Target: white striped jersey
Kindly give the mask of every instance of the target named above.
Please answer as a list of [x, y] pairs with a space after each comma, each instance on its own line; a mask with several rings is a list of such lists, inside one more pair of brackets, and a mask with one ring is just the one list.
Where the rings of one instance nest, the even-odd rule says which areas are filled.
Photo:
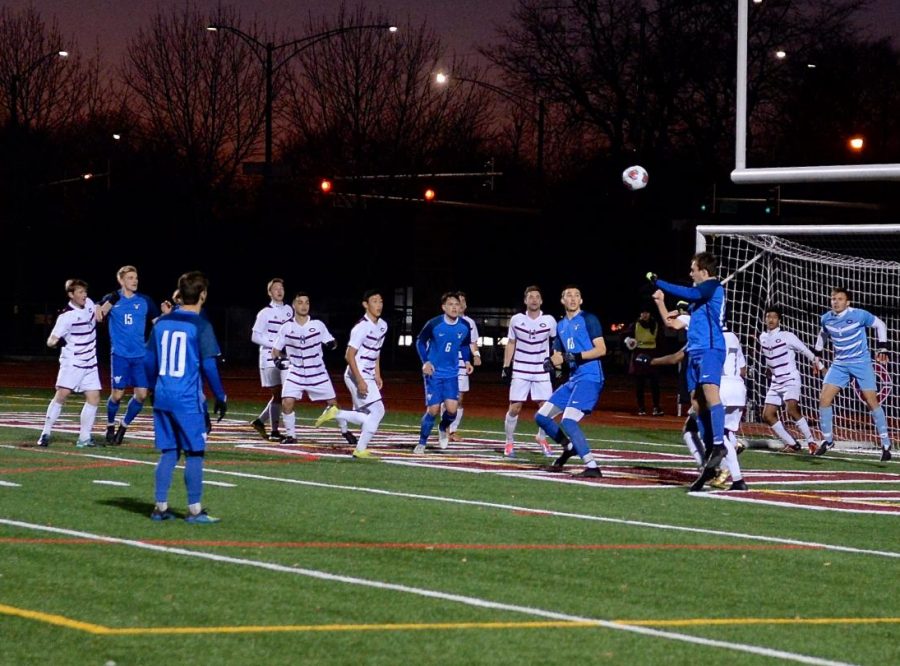
[[66, 307], [59, 315], [52, 330], [51, 335], [57, 338], [65, 338], [66, 344], [60, 351], [60, 364], [81, 369], [90, 369], [97, 366], [95, 303], [88, 297], [83, 308], [77, 307], [71, 300]]
[[740, 372], [742, 368], [746, 367], [746, 361], [738, 338], [732, 331], [725, 331], [723, 334], [725, 339], [726, 347], [726, 355], [721, 376], [742, 379]]
[[273, 301], [258, 313], [252, 331], [251, 339], [254, 343], [259, 345], [259, 368], [272, 367], [271, 349], [280, 327], [286, 322], [293, 318], [294, 313], [291, 305], [285, 303], [277, 304]]
[[777, 387], [790, 382], [799, 380], [800, 374], [796, 362], [796, 352], [800, 353], [812, 362], [816, 359], [811, 350], [799, 340], [795, 334], [775, 327], [775, 329], [763, 331], [759, 336], [760, 346], [767, 366], [771, 374], [772, 386]]
[[284, 380], [305, 387], [314, 387], [330, 381], [324, 362], [322, 345], [335, 339], [322, 321], [310, 318], [305, 324], [300, 324], [293, 318], [281, 325], [273, 343], [273, 348], [283, 353], [290, 361], [289, 375]]
[[549, 381], [549, 374], [543, 368], [544, 361], [550, 354], [550, 340], [556, 337], [557, 331], [557, 321], [551, 316], [538, 311], [538, 316], [534, 319], [526, 313], [516, 313], [510, 320], [507, 338], [516, 343], [512, 360], [513, 378], [534, 381]]
[[821, 318], [821, 329], [815, 347], [817, 351], [822, 351], [826, 340], [830, 339], [832, 343], [835, 363], [856, 361], [864, 358], [868, 358], [869, 352], [866, 328], [870, 326], [875, 327], [878, 334], [879, 341], [886, 344], [886, 326], [879, 318], [866, 310], [849, 307], [840, 314], [828, 311]]
[[[476, 323], [473, 319], [465, 315], [461, 315], [460, 318], [464, 320], [469, 324], [470, 330], [470, 344], [477, 344], [479, 335]], [[467, 376], [465, 362], [462, 357], [462, 353], [460, 351], [458, 359], [458, 376]]]
[[381, 318], [373, 322], [368, 315], [364, 315], [351, 330], [348, 346], [358, 350], [355, 358], [359, 370], [363, 377], [367, 379], [375, 380], [375, 372], [380, 352], [385, 340], [388, 326], [386, 322]]

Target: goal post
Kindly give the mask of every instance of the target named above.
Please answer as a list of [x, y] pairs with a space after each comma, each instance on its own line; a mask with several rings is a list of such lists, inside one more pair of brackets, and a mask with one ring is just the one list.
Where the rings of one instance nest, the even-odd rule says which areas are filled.
[[[900, 345], [900, 224], [892, 225], [871, 225], [697, 226], [696, 251], [711, 251], [719, 261], [719, 276], [726, 289], [728, 324], [741, 340], [748, 363], [747, 374], [748, 394], [747, 421], [758, 422], [769, 383], [757, 336], [764, 330], [765, 307], [776, 306], [782, 310], [782, 328], [792, 332], [813, 351], [820, 327], [820, 316], [830, 309], [830, 289], [841, 286], [851, 293], [851, 305], [868, 310], [885, 322], [892, 351], [886, 364], [875, 362], [879, 396], [886, 413], [893, 443], [899, 441], [900, 393], [893, 385], [900, 380], [900, 364], [897, 353]], [[834, 440], [841, 449], [872, 449], [878, 442], [866, 403], [852, 382], [834, 401]], [[823, 378], [812, 374], [811, 364], [799, 354], [797, 364], [802, 376], [801, 410], [810, 422], [818, 438], [818, 395]], [[769, 436], [768, 428], [749, 427], [750, 434]], [[873, 330], [869, 328], [869, 347], [873, 354], [876, 347]], [[830, 364], [832, 348], [828, 344], [822, 359]], [[783, 423], [792, 430], [790, 419], [783, 415]]]

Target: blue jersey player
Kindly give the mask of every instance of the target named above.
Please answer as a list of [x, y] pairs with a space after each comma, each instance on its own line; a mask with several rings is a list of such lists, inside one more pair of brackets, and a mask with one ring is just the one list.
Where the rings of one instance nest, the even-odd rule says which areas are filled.
[[[107, 403], [107, 418], [106, 443], [121, 446], [127, 428], [141, 410], [148, 393], [148, 383], [143, 364], [147, 327], [160, 313], [155, 303], [147, 296], [138, 292], [138, 272], [134, 266], [128, 265], [120, 268], [116, 275], [121, 289], [102, 297], [100, 305], [108, 324], [111, 343], [111, 391]], [[133, 394], [127, 406], [125, 415], [117, 430], [115, 423], [122, 397], [127, 387], [133, 387]]]
[[720, 398], [719, 385], [726, 354], [725, 329], [725, 289], [717, 278], [717, 261], [714, 255], [708, 252], [700, 252], [691, 259], [690, 276], [694, 284], [691, 288], [660, 280], [651, 272], [647, 277], [663, 292], [689, 302], [689, 312], [691, 319], [685, 351], [687, 355], [687, 386], [692, 395], [693, 406], [698, 418], [698, 425], [701, 436], [709, 451], [706, 463], [698, 478], [691, 487], [692, 491], [702, 489], [706, 482], [715, 476], [716, 469], [728, 453], [724, 445], [725, 432], [725, 410]]
[[146, 371], [154, 386], [153, 412], [156, 448], [161, 452], [155, 475], [155, 507], [150, 517], [157, 521], [173, 519], [175, 515], [168, 509], [168, 496], [174, 470], [182, 451], [185, 455], [184, 476], [188, 500], [187, 522], [201, 524], [219, 522], [210, 516], [202, 506], [203, 460], [208, 432], [206, 406], [202, 388], [204, 379], [215, 396], [215, 412], [220, 422], [227, 411], [227, 399], [217, 370], [216, 357], [221, 353], [210, 322], [199, 314], [207, 297], [208, 281], [201, 272], [183, 273], [178, 284], [181, 307], [160, 318], [152, 329], [144, 358]]
[[[819, 401], [819, 426], [824, 440], [816, 450], [814, 455], [821, 455], [834, 446], [832, 422], [833, 418], [832, 403], [837, 394], [854, 379], [870, 411], [882, 448], [881, 461], [891, 460], [891, 443], [885, 413], [879, 402], [875, 375], [868, 345], [866, 328], [871, 327], [875, 329], [879, 347], [876, 356], [878, 362], [887, 364], [887, 328], [884, 322], [868, 311], [850, 306], [850, 294], [847, 289], [841, 287], [831, 290], [831, 310], [821, 316], [821, 329], [815, 345], [816, 356], [820, 356], [827, 340], [831, 341], [834, 356], [832, 364], [825, 375]], [[819, 367], [819, 358], [814, 366]]]
[[[604, 376], [600, 360], [607, 352], [600, 323], [595, 315], [582, 311], [582, 297], [580, 289], [574, 285], [563, 288], [561, 300], [566, 313], [557, 325], [557, 335], [553, 343], [553, 352], [546, 364], [558, 368], [566, 364], [570, 372], [568, 381], [557, 389], [538, 411], [535, 417], [537, 425], [564, 448], [563, 454], [549, 467], [553, 471], [562, 471], [564, 464], [576, 452], [586, 465], [580, 476], [591, 478], [600, 477], [601, 473], [578, 422], [592, 411], [599, 399], [604, 383]], [[561, 413], [562, 417], [558, 426], [553, 418]]]
[[416, 349], [423, 363], [422, 372], [424, 377], [426, 410], [421, 422], [419, 443], [413, 451], [417, 454], [425, 453], [426, 443], [443, 404], [444, 410], [439, 426], [439, 444], [441, 449], [446, 449], [449, 443], [448, 428], [455, 418], [459, 402], [458, 362], [461, 354], [467, 374], [472, 372], [470, 341], [471, 331], [469, 324], [460, 316], [460, 301], [455, 292], [446, 292], [441, 299], [443, 313], [427, 322], [418, 336], [416, 342]]

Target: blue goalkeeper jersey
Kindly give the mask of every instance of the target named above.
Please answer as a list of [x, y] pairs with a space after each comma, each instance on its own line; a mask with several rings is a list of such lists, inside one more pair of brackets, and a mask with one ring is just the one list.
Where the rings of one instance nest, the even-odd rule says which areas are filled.
[[724, 336], [725, 324], [725, 295], [724, 288], [717, 278], [711, 278], [691, 287], [677, 285], [661, 280], [656, 281], [657, 287], [669, 294], [690, 302], [691, 325], [688, 329], [686, 352], [690, 354], [712, 349], [725, 351], [727, 347]]
[[215, 366], [215, 358], [221, 353], [210, 322], [195, 312], [179, 309], [159, 318], [153, 328], [147, 342], [144, 363], [154, 391], [153, 404], [154, 409], [184, 414], [205, 412], [206, 406], [203, 391], [204, 365], [210, 368], [206, 376], [211, 388], [220, 399], [224, 396]]
[[127, 298], [119, 289], [120, 298], [113, 306], [107, 316], [111, 345], [111, 351], [114, 355], [126, 358], [140, 358], [144, 355], [146, 340], [147, 324], [160, 315], [158, 307], [150, 298], [143, 294], [137, 292]]
[[437, 378], [458, 377], [458, 363], [460, 354], [465, 362], [471, 361], [470, 341], [471, 331], [469, 324], [461, 316], [451, 323], [445, 315], [440, 315], [428, 321], [423, 328], [417, 338], [416, 346], [419, 356], [423, 363], [429, 362], [433, 365], [435, 370], [433, 376]]
[[823, 341], [830, 339], [832, 343], [835, 363], [850, 362], [869, 358], [869, 351], [866, 328], [874, 325], [876, 321], [875, 315], [863, 309], [849, 307], [840, 314], [828, 311], [821, 318], [821, 336]]
[[[593, 339], [604, 337], [599, 319], [594, 315], [580, 310], [572, 319], [565, 316], [557, 323], [557, 336], [554, 341], [554, 349], [563, 353], [585, 352], [594, 348]], [[570, 380], [604, 381], [604, 376], [601, 363], [599, 358], [585, 362], [577, 367], [570, 376]]]

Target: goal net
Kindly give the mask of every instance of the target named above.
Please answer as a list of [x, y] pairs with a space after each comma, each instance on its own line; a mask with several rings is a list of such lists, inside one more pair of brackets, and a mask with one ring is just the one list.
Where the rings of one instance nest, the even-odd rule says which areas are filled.
[[[813, 351], [820, 328], [820, 316], [830, 309], [830, 291], [839, 285], [851, 291], [851, 306], [867, 309], [887, 324], [889, 345], [896, 351], [900, 330], [900, 225], [833, 226], [701, 226], [697, 228], [697, 251], [711, 251], [719, 260], [719, 277], [725, 282], [729, 324], [741, 340], [747, 360], [748, 401], [746, 418], [749, 423], [759, 423], [768, 383], [765, 364], [757, 338], [764, 329], [765, 307], [778, 306], [782, 311], [782, 329], [793, 332]], [[853, 382], [834, 401], [834, 434], [837, 447], [847, 450], [868, 449], [879, 445], [867, 406]], [[875, 362], [879, 396], [886, 413], [893, 443], [899, 442], [900, 386], [894, 387], [900, 365], [897, 353], [891, 353], [886, 364]], [[802, 377], [801, 408], [818, 438], [818, 397], [823, 377], [813, 376], [811, 364], [798, 353], [797, 364]], [[769, 436], [768, 428], [751, 426], [748, 434]], [[877, 345], [873, 329], [869, 329], [869, 346], [873, 356]], [[830, 365], [832, 350], [827, 342], [822, 359]], [[794, 425], [784, 414], [781, 419], [790, 432]]]

